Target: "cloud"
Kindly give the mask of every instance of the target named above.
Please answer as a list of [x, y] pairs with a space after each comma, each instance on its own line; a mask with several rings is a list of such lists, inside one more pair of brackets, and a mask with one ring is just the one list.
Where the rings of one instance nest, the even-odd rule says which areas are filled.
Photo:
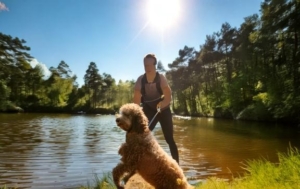
[[33, 59], [29, 62], [30, 64], [33, 68], [38, 64], [40, 63], [36, 60], [38, 59]]
[[9, 11], [9, 10], [4, 3], [0, 2], [0, 12], [3, 11]]
[[36, 66], [40, 66], [42, 68], [43, 74], [44, 75], [43, 79], [47, 79], [51, 76], [51, 72], [49, 70], [46, 65], [40, 62], [36, 59], [33, 59], [29, 62], [30, 64], [34, 69]]

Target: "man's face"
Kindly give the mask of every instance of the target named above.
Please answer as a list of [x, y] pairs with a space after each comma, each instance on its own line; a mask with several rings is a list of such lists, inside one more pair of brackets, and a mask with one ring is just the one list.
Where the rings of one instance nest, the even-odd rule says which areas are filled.
[[148, 73], [155, 72], [156, 70], [155, 66], [154, 63], [155, 65], [155, 60], [152, 58], [147, 58], [144, 60], [144, 64], [145, 72]]

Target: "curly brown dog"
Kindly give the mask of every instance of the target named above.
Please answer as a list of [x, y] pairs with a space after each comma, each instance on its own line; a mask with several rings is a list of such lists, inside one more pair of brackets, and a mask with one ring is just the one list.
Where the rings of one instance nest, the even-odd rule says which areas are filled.
[[193, 188], [187, 181], [182, 170], [179, 166], [176, 161], [171, 158], [160, 146], [148, 128], [148, 120], [141, 108], [141, 107], [133, 103], [123, 105], [120, 109], [120, 113], [117, 117], [116, 120], [117, 125], [126, 132], [126, 142], [122, 144], [119, 150], [119, 154], [122, 156], [121, 161], [113, 170], [113, 179], [118, 189], [124, 188], [121, 183], [122, 179], [126, 182], [133, 174], [139, 173], [143, 178], [146, 181], [157, 189], [182, 189]]

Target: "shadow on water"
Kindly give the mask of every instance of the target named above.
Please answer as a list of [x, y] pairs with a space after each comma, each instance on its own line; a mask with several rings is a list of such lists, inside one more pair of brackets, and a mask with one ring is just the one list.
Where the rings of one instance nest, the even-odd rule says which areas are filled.
[[[106, 116], [54, 114], [49, 115], [43, 114], [0, 114], [0, 185], [15, 186], [21, 188], [73, 188], [86, 184], [94, 178], [94, 174], [102, 174], [110, 171], [118, 162], [120, 158], [117, 153], [119, 147], [125, 138], [125, 133], [115, 125], [115, 117], [110, 115]], [[244, 172], [242, 165], [246, 160], [259, 158], [263, 157], [273, 162], [277, 162], [277, 152], [286, 152], [289, 145], [300, 147], [300, 135], [299, 131], [279, 125], [207, 118], [195, 118], [188, 120], [174, 119], [174, 136], [179, 149], [181, 166], [191, 182], [204, 179], [212, 175], [226, 179]], [[165, 141], [159, 123], [153, 133], [162, 147], [169, 153], [169, 149]]]

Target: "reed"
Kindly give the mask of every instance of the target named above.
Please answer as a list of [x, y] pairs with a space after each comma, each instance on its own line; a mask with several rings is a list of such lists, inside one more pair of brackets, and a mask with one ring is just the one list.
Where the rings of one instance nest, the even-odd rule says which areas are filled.
[[116, 189], [115, 185], [114, 185], [111, 173], [103, 173], [103, 174], [99, 179], [99, 176], [95, 174], [94, 183], [88, 183], [87, 186], [82, 186], [78, 189]]

